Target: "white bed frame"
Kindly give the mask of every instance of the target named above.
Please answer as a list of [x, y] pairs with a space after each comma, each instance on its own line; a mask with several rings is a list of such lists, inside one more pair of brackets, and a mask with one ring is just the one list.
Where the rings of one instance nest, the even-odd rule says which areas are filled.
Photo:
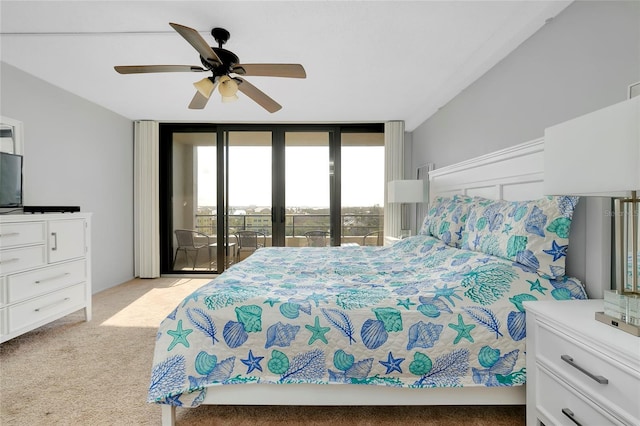
[[[492, 388], [482, 387], [417, 389], [354, 385], [325, 385], [299, 384], [283, 385], [261, 384], [243, 384], [213, 387], [208, 389], [204, 404], [227, 405], [349, 405], [353, 406], [366, 405], [516, 405], [525, 404], [525, 386]], [[543, 195], [544, 141], [540, 139], [522, 144], [430, 172], [430, 199], [440, 195], [448, 196], [456, 194], [476, 195], [494, 199], [521, 200], [537, 199]], [[590, 298], [602, 298], [603, 290], [610, 287], [609, 265], [610, 259], [609, 245], [605, 243], [610, 237], [605, 211], [608, 207], [606, 200], [582, 201], [578, 205], [572, 225], [570, 250], [567, 261], [568, 274], [588, 283], [587, 290]], [[162, 405], [162, 425], [175, 425], [175, 406]]]

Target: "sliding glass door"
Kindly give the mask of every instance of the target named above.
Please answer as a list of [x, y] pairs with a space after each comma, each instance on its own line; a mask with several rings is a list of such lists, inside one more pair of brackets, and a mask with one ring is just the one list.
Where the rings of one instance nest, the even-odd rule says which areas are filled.
[[351, 132], [343, 132], [341, 136], [341, 211], [342, 223], [341, 230], [342, 244], [375, 245], [383, 245], [384, 237], [383, 233], [384, 223], [384, 188], [385, 184], [384, 169], [384, 134], [379, 132], [372, 132], [365, 129], [357, 129]]
[[280, 189], [284, 195], [285, 213], [285, 245], [296, 247], [313, 245], [318, 246], [326, 246], [331, 245], [332, 237], [336, 237], [337, 233], [331, 220], [331, 211], [332, 203], [339, 202], [337, 198], [331, 196], [334, 189], [332, 176], [334, 172], [332, 161], [334, 153], [331, 146], [333, 132], [327, 131], [289, 131], [284, 133], [284, 154], [285, 174], [284, 186]]
[[226, 226], [225, 221], [219, 222], [221, 208], [219, 186], [225, 181], [218, 166], [223, 155], [215, 126], [207, 125], [161, 125], [160, 143], [161, 147], [160, 164], [160, 203], [162, 207], [160, 217], [161, 273], [215, 273], [223, 270], [234, 262], [236, 258], [235, 245], [221, 229]]
[[[269, 130], [235, 130], [231, 127], [202, 124], [161, 124], [160, 186], [161, 224], [161, 270], [163, 274], [174, 273], [189, 274], [219, 273], [244, 258], [257, 248], [272, 245], [273, 232], [272, 228], [273, 178], [272, 162], [273, 154], [273, 132]], [[248, 244], [242, 239], [243, 234], [250, 232], [259, 235]]]
[[[160, 203], [163, 207], [160, 214], [161, 266], [162, 273], [218, 273], [249, 256], [258, 248], [265, 246], [292, 246], [296, 247], [367, 243], [366, 235], [382, 228], [382, 211], [384, 188], [384, 154], [382, 125], [373, 125], [364, 127], [328, 125], [271, 125], [160, 124]], [[375, 237], [369, 237], [370, 242], [377, 243]]]
[[260, 247], [272, 246], [273, 233], [273, 222], [272, 218], [273, 210], [273, 132], [269, 130], [258, 131], [228, 130], [224, 129], [220, 132], [225, 143], [226, 159], [226, 173], [225, 177], [226, 185], [225, 213], [228, 225], [225, 231], [237, 246], [237, 252], [236, 261], [241, 261]]

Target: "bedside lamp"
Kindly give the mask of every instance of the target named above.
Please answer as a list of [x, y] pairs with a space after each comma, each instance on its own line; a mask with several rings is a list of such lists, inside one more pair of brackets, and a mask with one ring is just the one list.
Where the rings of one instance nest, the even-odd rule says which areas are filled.
[[605, 291], [605, 316], [596, 315], [597, 319], [636, 335], [640, 335], [640, 290], [638, 278], [638, 261], [640, 246], [638, 227], [638, 213], [640, 205], [637, 193], [640, 188], [640, 96], [639, 96], [546, 129], [545, 134], [545, 194], [614, 197], [615, 249], [615, 273], [616, 291]]
[[404, 231], [410, 230], [408, 204], [423, 202], [424, 192], [422, 180], [395, 180], [388, 183], [388, 201], [391, 203], [402, 203], [401, 208], [401, 230]]

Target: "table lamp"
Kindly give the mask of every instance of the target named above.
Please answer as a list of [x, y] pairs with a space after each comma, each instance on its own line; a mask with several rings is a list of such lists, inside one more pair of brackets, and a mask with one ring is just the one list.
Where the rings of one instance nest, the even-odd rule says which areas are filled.
[[614, 198], [614, 208], [611, 213], [614, 218], [615, 235], [614, 258], [616, 291], [605, 291], [604, 313], [596, 313], [596, 319], [640, 337], [640, 291], [638, 279], [638, 261], [640, 246], [638, 227], [638, 214], [640, 203], [636, 191], [640, 190], [640, 96], [638, 96], [546, 129], [545, 134], [545, 194], [554, 195], [602, 196]]
[[388, 201], [391, 203], [402, 203], [401, 208], [401, 230], [404, 234], [408, 229], [410, 233], [408, 203], [416, 203], [423, 202], [424, 192], [423, 186], [424, 184], [422, 180], [395, 180], [388, 183]]

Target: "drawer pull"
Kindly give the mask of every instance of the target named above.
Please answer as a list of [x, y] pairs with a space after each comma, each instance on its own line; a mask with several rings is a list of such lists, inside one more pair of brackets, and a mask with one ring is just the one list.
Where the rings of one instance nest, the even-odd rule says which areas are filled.
[[70, 297], [67, 297], [63, 299], [49, 304], [42, 307], [38, 308], [35, 309], [35, 312], [40, 312], [51, 308], [55, 306], [70, 300]]
[[21, 234], [18, 232], [12, 232], [10, 233], [0, 234], [0, 237], [2, 237], [17, 236]]
[[11, 258], [7, 259], [0, 261], [0, 264], [5, 264], [15, 262], [20, 260], [20, 258]]
[[601, 384], [608, 384], [608, 379], [602, 376], [595, 375], [582, 367], [578, 365], [574, 362], [573, 358], [568, 355], [561, 355], [561, 359], [592, 379]]
[[563, 408], [562, 411], [563, 414], [567, 417], [575, 424], [578, 426], [581, 426], [581, 422], [580, 424], [575, 418], [575, 416], [573, 412], [568, 408]]
[[71, 274], [67, 272], [56, 276], [50, 277], [35, 281], [35, 284], [41, 284], [46, 282], [55, 280], [66, 277], [66, 276], [71, 275]]
[[58, 244], [57, 238], [57, 234], [56, 232], [52, 232], [51, 235], [53, 238], [53, 244], [51, 250], [53, 251], [57, 251], [57, 242]]

